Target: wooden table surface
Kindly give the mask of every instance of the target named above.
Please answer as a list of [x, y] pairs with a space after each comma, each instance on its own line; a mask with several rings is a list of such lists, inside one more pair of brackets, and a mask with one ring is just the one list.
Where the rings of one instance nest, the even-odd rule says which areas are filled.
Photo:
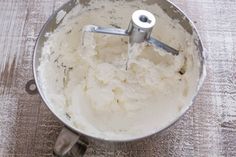
[[[204, 156], [236, 156], [236, 0], [171, 0], [178, 6], [195, 22], [207, 51], [206, 58], [208, 75], [202, 88], [193, 106], [174, 126], [167, 130], [164, 135], [151, 137], [140, 141], [130, 143], [114, 144], [101, 143], [95, 141], [91, 143], [87, 151], [86, 156], [132, 156], [136, 157], [141, 156]], [[0, 157], [37, 157], [52, 156], [52, 149], [57, 136], [62, 128], [62, 124], [49, 111], [38, 94], [32, 95], [28, 94], [25, 90], [26, 83], [33, 78], [32, 67], [32, 61], [33, 51], [37, 36], [41, 28], [47, 19], [59, 6], [63, 4], [67, 0], [0, 0]]]

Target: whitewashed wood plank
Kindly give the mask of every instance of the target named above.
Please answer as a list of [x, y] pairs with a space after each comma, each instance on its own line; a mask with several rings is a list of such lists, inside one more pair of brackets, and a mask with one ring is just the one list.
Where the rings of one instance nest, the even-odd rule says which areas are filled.
[[[236, 51], [235, 47], [236, 43], [236, 1], [232, 0], [221, 0], [217, 1], [213, 0], [171, 0], [178, 6], [193, 20], [198, 28], [207, 51], [207, 67], [208, 75], [203, 87], [200, 92], [193, 107], [173, 127], [169, 129], [161, 136], [157, 135], [143, 140], [130, 143], [114, 144], [110, 144], [94, 141], [93, 140], [88, 150], [86, 156], [191, 156], [236, 156]], [[48, 110], [42, 101], [39, 95], [29, 95], [24, 90], [26, 82], [33, 78], [32, 71], [32, 57], [34, 45], [38, 34], [41, 28], [47, 19], [59, 6], [63, 4], [67, 0], [0, 0], [0, 109], [0, 156], [20, 156], [24, 157], [41, 156], [52, 156], [52, 148], [58, 134], [62, 126], [54, 116]]]

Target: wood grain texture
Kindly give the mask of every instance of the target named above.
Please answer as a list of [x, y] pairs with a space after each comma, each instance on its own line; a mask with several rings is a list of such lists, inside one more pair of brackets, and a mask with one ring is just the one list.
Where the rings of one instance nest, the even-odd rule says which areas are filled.
[[[96, 156], [132, 156], [136, 157], [149, 156], [203, 156], [236, 156], [236, 0], [171, 0], [179, 7], [195, 22], [207, 51], [206, 55], [207, 69], [208, 74], [205, 82], [192, 108], [173, 126], [160, 135], [156, 135], [143, 140], [129, 143], [109, 144], [102, 142], [92, 141], [86, 154], [87, 157]], [[29, 80], [33, 79], [32, 68], [32, 58], [34, 46], [38, 33], [45, 22], [55, 9], [61, 5], [67, 0], [0, 0], [0, 157], [47, 157], [52, 156], [52, 149], [58, 134], [62, 127], [62, 124], [49, 111], [42, 101], [39, 95], [29, 95], [25, 90], [25, 85]]]

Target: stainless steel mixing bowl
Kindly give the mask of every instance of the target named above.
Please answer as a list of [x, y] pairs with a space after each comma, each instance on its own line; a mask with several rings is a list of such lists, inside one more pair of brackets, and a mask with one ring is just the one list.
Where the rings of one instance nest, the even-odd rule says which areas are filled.
[[[47, 105], [52, 112], [60, 121], [64, 123], [65, 127], [61, 132], [56, 142], [55, 146], [54, 151], [58, 156], [62, 156], [70, 154], [71, 156], [75, 156], [80, 155], [85, 153], [86, 147], [88, 141], [84, 139], [96, 138], [88, 135], [77, 128], [74, 127], [67, 122], [53, 110], [50, 106], [42, 89], [42, 87], [37, 70], [40, 64], [40, 60], [42, 52], [42, 48], [44, 43], [48, 38], [44, 35], [48, 32], [52, 32], [59, 25], [56, 21], [56, 17], [58, 12], [62, 10], [68, 13], [74, 7], [79, 3], [82, 5], [87, 5], [90, 0], [81, 0], [77, 2], [77, 0], [71, 0], [58, 9], [48, 20], [43, 27], [38, 37], [34, 51], [33, 66], [35, 81], [39, 92], [46, 105]], [[156, 3], [165, 11], [167, 15], [173, 19], [177, 19], [182, 26], [188, 33], [193, 34], [193, 33], [198, 34], [194, 25], [186, 15], [172, 3], [168, 1], [164, 0], [147, 0], [144, 2], [150, 5]], [[198, 91], [203, 82], [205, 75], [204, 53], [202, 43], [199, 36], [195, 39], [195, 43], [198, 48], [198, 52], [199, 60], [201, 61], [200, 74], [198, 85]], [[184, 113], [182, 115], [176, 118], [173, 122], [166, 126], [156, 133], [159, 133], [167, 128], [176, 122]], [[135, 139], [131, 139], [121, 142], [127, 142], [132, 140], [136, 140], [141, 138], [148, 137], [146, 136], [142, 137]], [[104, 140], [106, 139], [98, 138], [100, 140]], [[118, 142], [116, 141], [107, 141], [110, 142]], [[128, 1], [133, 1], [131, 0], [125, 0]]]

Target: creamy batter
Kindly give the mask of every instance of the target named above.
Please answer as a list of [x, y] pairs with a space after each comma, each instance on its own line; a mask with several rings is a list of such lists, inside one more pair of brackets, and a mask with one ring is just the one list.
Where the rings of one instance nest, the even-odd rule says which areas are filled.
[[[112, 2], [99, 0], [91, 1], [87, 7], [77, 6], [69, 13], [64, 18], [59, 26], [54, 32], [50, 32], [42, 50], [42, 55], [39, 70], [41, 83], [43, 87], [43, 91], [46, 96], [50, 106], [55, 112], [60, 113], [59, 116], [69, 122], [71, 126], [78, 129], [82, 132], [92, 136], [112, 140], [118, 140], [138, 138], [156, 132], [175, 120], [180, 114], [186, 110], [191, 102], [193, 97], [196, 93], [197, 86], [197, 82], [199, 78], [199, 61], [196, 52], [196, 47], [193, 42], [194, 37], [189, 34], [175, 21], [171, 19], [156, 5], [147, 5], [137, 1], [133, 2], [116, 1]], [[153, 13], [156, 17], [157, 23], [153, 31], [152, 36], [179, 50], [180, 54], [177, 56], [173, 56], [146, 44], [142, 44], [142, 49], [137, 53], [129, 54], [129, 66], [126, 70], [127, 53], [128, 49], [128, 37], [116, 36], [100, 34], [85, 33], [82, 47], [82, 35], [84, 26], [91, 24], [101, 26], [127, 28], [132, 14], [136, 9], [144, 9]]]

